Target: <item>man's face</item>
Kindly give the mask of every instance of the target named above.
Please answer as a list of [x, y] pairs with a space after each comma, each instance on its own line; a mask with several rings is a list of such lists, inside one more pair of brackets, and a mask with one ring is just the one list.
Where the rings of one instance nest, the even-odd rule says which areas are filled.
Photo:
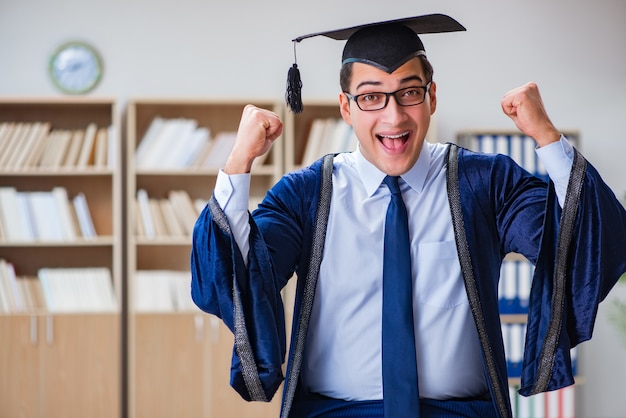
[[[386, 107], [375, 111], [363, 111], [343, 93], [339, 96], [341, 113], [345, 121], [352, 126], [359, 141], [362, 155], [380, 170], [389, 175], [397, 176], [405, 173], [414, 165], [418, 158], [430, 123], [430, 118], [436, 107], [436, 86], [433, 81], [423, 103], [412, 106], [400, 106], [394, 97], [390, 97]], [[370, 65], [359, 63], [353, 63], [351, 82], [349, 93], [353, 96], [377, 92], [393, 92], [407, 87], [424, 86], [429, 82], [425, 77], [419, 58], [413, 58], [391, 74]]]

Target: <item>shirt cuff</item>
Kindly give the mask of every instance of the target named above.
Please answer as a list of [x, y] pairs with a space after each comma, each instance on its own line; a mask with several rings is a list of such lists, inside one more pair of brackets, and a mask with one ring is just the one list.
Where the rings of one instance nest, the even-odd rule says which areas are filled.
[[250, 183], [250, 173], [243, 174], [227, 175], [223, 170], [219, 170], [214, 191], [214, 195], [222, 210], [227, 211], [248, 211]]
[[574, 157], [574, 150], [570, 142], [562, 135], [560, 140], [545, 146], [537, 148], [536, 152], [548, 175], [554, 184], [561, 206], [563, 204], [569, 181], [572, 166]]
[[562, 135], [559, 141], [550, 144], [536, 149], [537, 154], [551, 179], [565, 175], [569, 178], [569, 174], [573, 163], [574, 153], [573, 147], [566, 138]]

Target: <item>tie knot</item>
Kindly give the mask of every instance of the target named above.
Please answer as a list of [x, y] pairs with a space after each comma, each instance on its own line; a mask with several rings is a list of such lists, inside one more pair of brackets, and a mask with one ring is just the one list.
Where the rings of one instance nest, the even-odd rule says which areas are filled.
[[386, 176], [383, 181], [388, 187], [390, 190], [392, 194], [399, 194], [400, 190], [398, 181], [399, 177], [397, 176]]

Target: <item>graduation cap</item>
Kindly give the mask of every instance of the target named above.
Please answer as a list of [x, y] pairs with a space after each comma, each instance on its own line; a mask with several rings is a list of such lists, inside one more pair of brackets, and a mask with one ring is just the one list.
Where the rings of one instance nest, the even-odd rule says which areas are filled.
[[[425, 49], [418, 35], [420, 34], [454, 32], [467, 30], [458, 22], [445, 14], [431, 14], [419, 16], [371, 23], [335, 30], [314, 33], [293, 38], [295, 59], [295, 45], [305, 39], [322, 36], [337, 40], [347, 40], [342, 56], [342, 65], [353, 62], [360, 62], [368, 64], [390, 73], [396, 70], [410, 59], [420, 55], [425, 55]], [[288, 71], [286, 102], [293, 113], [300, 113], [303, 109], [301, 94], [302, 83], [296, 61]]]

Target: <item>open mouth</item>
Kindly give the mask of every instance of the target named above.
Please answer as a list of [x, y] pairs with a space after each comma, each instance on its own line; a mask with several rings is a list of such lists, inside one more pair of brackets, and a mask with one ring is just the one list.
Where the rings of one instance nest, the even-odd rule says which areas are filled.
[[390, 135], [379, 135], [381, 134], [376, 135], [379, 140], [386, 149], [391, 150], [397, 150], [404, 146], [404, 144], [408, 141], [409, 137], [409, 131], [407, 131], [402, 133]]

